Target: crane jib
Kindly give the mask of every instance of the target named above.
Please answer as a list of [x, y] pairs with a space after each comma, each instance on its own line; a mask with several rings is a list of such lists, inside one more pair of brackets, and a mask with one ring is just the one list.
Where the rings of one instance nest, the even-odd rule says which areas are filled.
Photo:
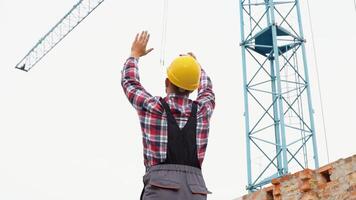
[[20, 70], [28, 72], [32, 68], [60, 42], [74, 29], [89, 15], [100, 5], [105, 1], [103, 0], [80, 0], [66, 14], [44, 35], [18, 63], [15, 67]]

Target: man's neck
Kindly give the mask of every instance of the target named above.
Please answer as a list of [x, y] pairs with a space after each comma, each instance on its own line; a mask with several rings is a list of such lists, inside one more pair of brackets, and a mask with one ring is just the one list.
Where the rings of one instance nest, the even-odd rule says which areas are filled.
[[167, 97], [175, 97], [179, 96], [180, 97], [184, 97], [188, 98], [189, 96], [189, 94], [179, 94], [172, 92], [167, 92]]

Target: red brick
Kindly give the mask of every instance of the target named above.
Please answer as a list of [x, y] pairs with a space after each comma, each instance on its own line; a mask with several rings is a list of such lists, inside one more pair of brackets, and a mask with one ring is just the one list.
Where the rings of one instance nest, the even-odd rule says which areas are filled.
[[259, 191], [244, 196], [242, 199], [247, 200], [297, 200], [295, 199], [305, 200], [356, 200], [356, 154], [351, 157], [344, 159], [340, 159], [315, 170], [307, 169], [272, 180], [272, 185]]

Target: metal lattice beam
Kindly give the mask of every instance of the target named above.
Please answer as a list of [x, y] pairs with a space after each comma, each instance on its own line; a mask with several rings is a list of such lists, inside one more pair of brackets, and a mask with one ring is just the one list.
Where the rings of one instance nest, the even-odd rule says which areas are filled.
[[56, 25], [51, 28], [49, 32], [44, 35], [26, 55], [15, 67], [16, 68], [28, 72], [32, 68], [60, 42], [74, 29], [105, 0], [81, 0], [72, 7], [72, 8]]
[[319, 167], [314, 124], [313, 111], [311, 100], [309, 76], [304, 43], [305, 43], [301, 21], [299, 0], [240, 0], [241, 47], [242, 51], [243, 81], [245, 110], [244, 114], [245, 118], [247, 158], [247, 172], [248, 182], [247, 189], [252, 192], [269, 183], [274, 178], [282, 176], [297, 168], [302, 169], [309, 167], [310, 160], [314, 161], [314, 167]]

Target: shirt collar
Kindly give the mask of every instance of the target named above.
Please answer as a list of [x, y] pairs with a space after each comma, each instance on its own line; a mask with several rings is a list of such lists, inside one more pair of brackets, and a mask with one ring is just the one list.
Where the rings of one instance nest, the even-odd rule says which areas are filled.
[[169, 93], [168, 95], [167, 93], [167, 98], [178, 98], [189, 99], [189, 95], [182, 95], [174, 93]]

